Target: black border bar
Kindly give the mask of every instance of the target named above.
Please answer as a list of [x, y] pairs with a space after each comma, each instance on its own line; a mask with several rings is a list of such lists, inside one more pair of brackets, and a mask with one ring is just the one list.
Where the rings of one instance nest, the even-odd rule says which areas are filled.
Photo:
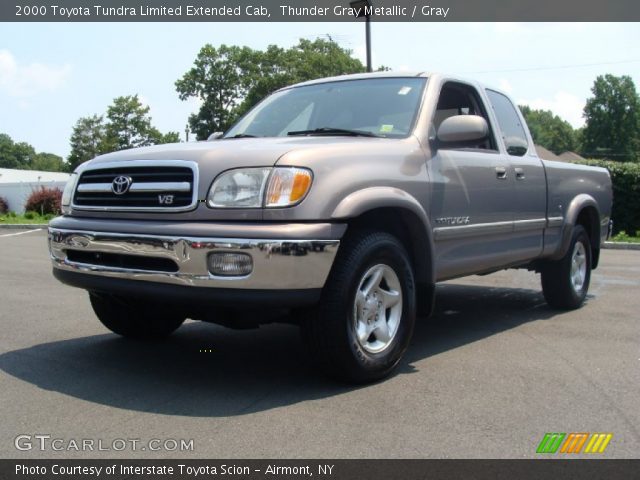
[[[122, 480], [127, 479], [195, 479], [232, 478], [245, 480], [288, 479], [374, 480], [391, 479], [414, 480], [442, 480], [471, 479], [478, 480], [579, 479], [583, 480], [598, 479], [616, 480], [637, 478], [640, 471], [640, 460], [580, 459], [569, 460], [553, 459], [506, 460], [291, 460], [95, 460], [15, 460], [0, 460], [0, 476], [3, 480], [96, 479]], [[75, 468], [78, 472], [64, 475], [54, 474], [55, 467], [59, 471]], [[21, 466], [32, 469], [34, 474], [26, 474]], [[142, 473], [135, 473], [131, 468], [141, 468]], [[170, 466], [173, 470], [171, 474], [166, 473]], [[269, 466], [273, 471], [281, 473], [269, 473]], [[114, 473], [109, 474], [109, 469], [114, 469]], [[101, 474], [96, 475], [98, 467]]]
[[[354, 10], [348, 10], [350, 0], [109, 0], [3, 0], [0, 4], [0, 22], [239, 22], [355, 22]], [[373, 10], [369, 12], [372, 21], [410, 22], [527, 21], [580, 21], [593, 22], [640, 21], [640, 1], [636, 0], [371, 0]]]

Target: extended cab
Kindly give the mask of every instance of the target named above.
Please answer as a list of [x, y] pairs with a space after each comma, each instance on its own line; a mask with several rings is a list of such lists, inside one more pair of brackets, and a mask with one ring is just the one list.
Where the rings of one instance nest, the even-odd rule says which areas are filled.
[[63, 215], [50, 222], [49, 243], [54, 275], [63, 283], [88, 290], [94, 311], [105, 326], [124, 337], [151, 338], [170, 334], [188, 317], [242, 328], [270, 321], [266, 307], [291, 309], [317, 362], [331, 374], [353, 381], [371, 381], [387, 375], [397, 365], [410, 342], [417, 310], [428, 315], [433, 307], [435, 285], [438, 281], [514, 267], [540, 271], [544, 296], [551, 307], [577, 309], [584, 301], [610, 221], [612, 191], [609, 173], [604, 169], [540, 160], [520, 111], [506, 94], [470, 81], [447, 75], [376, 73], [323, 79], [283, 88], [263, 100], [224, 134], [213, 135], [211, 141], [140, 148], [103, 155], [83, 164], [74, 173], [63, 194]]

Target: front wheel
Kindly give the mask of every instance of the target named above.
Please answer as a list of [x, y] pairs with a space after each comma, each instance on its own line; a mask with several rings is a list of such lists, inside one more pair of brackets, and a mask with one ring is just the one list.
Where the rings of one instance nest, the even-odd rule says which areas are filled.
[[90, 301], [96, 315], [102, 324], [113, 332], [125, 337], [143, 340], [158, 339], [168, 336], [180, 326], [186, 319], [167, 305], [158, 305], [149, 301], [134, 300], [114, 295], [90, 292]]
[[359, 383], [374, 381], [386, 376], [396, 367], [408, 346], [412, 335], [415, 321], [415, 286], [412, 266], [405, 248], [394, 236], [383, 232], [355, 232], [344, 241], [326, 284], [320, 306], [302, 322], [302, 334], [317, 362], [330, 375], [347, 381]]
[[541, 277], [543, 292], [545, 299], [550, 306], [561, 309], [578, 309], [584, 301], [589, 287], [591, 272], [592, 257], [590, 240], [586, 231], [582, 225], [576, 225], [572, 233], [572, 240], [569, 248], [564, 257], [556, 261], [551, 261], [544, 266], [541, 272]]

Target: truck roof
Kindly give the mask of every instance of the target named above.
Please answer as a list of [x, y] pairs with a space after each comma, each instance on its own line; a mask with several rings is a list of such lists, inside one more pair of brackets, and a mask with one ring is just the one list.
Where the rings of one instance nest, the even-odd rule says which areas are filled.
[[283, 89], [316, 84], [332, 82], [336, 81], [355, 80], [369, 78], [386, 78], [409, 77], [427, 77], [431, 75], [426, 72], [405, 72], [383, 71], [378, 72], [360, 73], [321, 78], [298, 83], [283, 88]]
[[511, 97], [505, 92], [492, 86], [484, 84], [473, 79], [453, 74], [445, 74], [436, 72], [418, 71], [404, 71], [400, 72], [394, 71], [381, 71], [377, 72], [350, 74], [322, 78], [306, 81], [283, 87], [278, 90], [284, 90], [297, 87], [318, 84], [350, 80], [357, 80], [371, 78], [386, 78], [419, 77], [445, 77], [450, 80], [464, 82], [475, 86], [480, 89], [490, 88], [490, 89], [501, 93], [508, 97]]

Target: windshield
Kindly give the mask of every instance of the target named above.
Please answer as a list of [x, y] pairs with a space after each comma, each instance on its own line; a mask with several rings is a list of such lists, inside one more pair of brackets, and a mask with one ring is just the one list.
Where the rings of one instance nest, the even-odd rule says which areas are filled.
[[391, 137], [400, 138], [408, 136], [411, 132], [426, 81], [424, 77], [400, 77], [398, 78], [375, 78], [340, 81], [296, 87], [278, 92], [268, 97], [249, 112], [225, 134], [223, 138], [230, 138], [247, 136], [264, 137], [280, 137], [290, 135], [346, 135]]

